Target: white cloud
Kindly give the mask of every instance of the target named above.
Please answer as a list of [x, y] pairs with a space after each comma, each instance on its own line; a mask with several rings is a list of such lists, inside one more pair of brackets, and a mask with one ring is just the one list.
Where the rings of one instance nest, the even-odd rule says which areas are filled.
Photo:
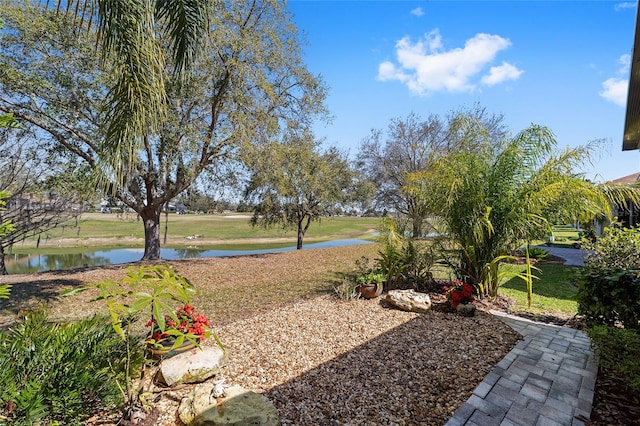
[[621, 65], [620, 69], [618, 71], [619, 74], [628, 74], [630, 70], [631, 64], [631, 55], [629, 54], [624, 54], [620, 56], [619, 61]]
[[625, 106], [626, 102], [628, 87], [628, 81], [623, 79], [617, 78], [610, 78], [602, 83], [603, 90], [599, 93], [601, 97], [620, 106]]
[[[438, 91], [461, 92], [472, 92], [476, 87], [478, 74], [493, 61], [499, 52], [511, 46], [510, 41], [497, 35], [480, 33], [466, 41], [464, 47], [445, 50], [439, 30], [435, 29], [416, 42], [412, 42], [409, 37], [404, 37], [396, 43], [397, 64], [387, 61], [379, 65], [378, 79], [382, 81], [398, 80], [407, 86], [412, 93], [423, 95]], [[523, 72], [507, 62], [502, 65], [491, 69], [489, 75], [482, 78], [482, 83], [491, 85], [512, 79], [517, 79]]]
[[490, 73], [482, 77], [481, 82], [485, 85], [491, 86], [502, 83], [509, 80], [517, 80], [524, 71], [520, 70], [516, 67], [504, 61], [503, 64], [499, 66], [491, 67], [489, 72]]
[[631, 9], [636, 7], [636, 3], [634, 2], [622, 2], [614, 5], [614, 10], [617, 11], [623, 10], [626, 9]]
[[602, 83], [602, 89], [599, 93], [600, 96], [609, 101], [623, 107], [626, 105], [628, 88], [628, 76], [631, 64], [631, 55], [625, 54], [620, 56], [619, 61], [620, 67], [616, 73], [624, 77], [614, 77], [608, 79]]
[[422, 8], [420, 7], [418, 7], [414, 9], [409, 12], [413, 15], [418, 16], [423, 16], [424, 14], [424, 12]]

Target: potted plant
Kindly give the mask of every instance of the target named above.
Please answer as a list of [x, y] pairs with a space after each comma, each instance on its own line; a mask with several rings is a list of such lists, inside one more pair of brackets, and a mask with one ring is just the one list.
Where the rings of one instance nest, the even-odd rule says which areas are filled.
[[208, 319], [205, 315], [196, 312], [195, 308], [188, 304], [179, 307], [176, 312], [172, 312], [164, 315], [164, 324], [159, 324], [156, 318], [150, 319], [146, 324], [147, 327], [151, 327], [146, 343], [148, 349], [154, 357], [167, 357], [190, 349], [196, 346], [204, 339], [210, 336], [210, 327]]
[[377, 270], [370, 270], [369, 272], [359, 275], [356, 279], [360, 293], [363, 297], [368, 299], [377, 297], [381, 294], [383, 290], [383, 286], [385, 279], [385, 275], [381, 271]]

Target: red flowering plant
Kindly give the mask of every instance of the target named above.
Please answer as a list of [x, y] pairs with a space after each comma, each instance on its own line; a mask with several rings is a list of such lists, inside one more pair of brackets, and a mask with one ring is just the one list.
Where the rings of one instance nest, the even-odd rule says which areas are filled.
[[204, 339], [210, 336], [210, 326], [208, 318], [204, 315], [196, 312], [195, 308], [188, 304], [179, 307], [177, 311], [164, 315], [164, 324], [159, 324], [155, 317], [151, 319], [146, 323], [146, 327], [151, 327], [150, 337], [146, 339], [146, 343], [151, 346], [157, 347], [168, 346], [179, 346], [186, 340], [197, 344]]
[[446, 286], [442, 288], [446, 292], [447, 300], [452, 308], [456, 308], [459, 304], [465, 304], [473, 302], [475, 293], [475, 289], [472, 285], [456, 280], [452, 284], [452, 286]]

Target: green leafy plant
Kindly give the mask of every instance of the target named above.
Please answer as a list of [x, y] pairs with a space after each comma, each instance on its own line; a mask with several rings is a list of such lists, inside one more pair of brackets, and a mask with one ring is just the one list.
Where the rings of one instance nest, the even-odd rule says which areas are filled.
[[67, 424], [78, 424], [91, 415], [96, 406], [109, 409], [121, 407], [124, 401], [117, 383], [126, 376], [126, 358], [131, 357], [133, 366], [140, 366], [142, 358], [142, 347], [131, 344], [132, 352], [128, 353], [127, 345], [113, 333], [107, 318], [97, 317], [71, 323], [61, 323], [49, 322], [45, 310], [28, 313], [15, 327], [0, 333], [0, 417], [16, 425], [53, 424], [57, 421]]
[[[201, 338], [211, 333], [206, 329], [200, 336], [199, 330], [181, 330], [178, 325], [184, 319], [183, 314], [190, 315], [184, 310], [185, 304], [190, 312], [195, 313], [189, 305], [190, 295], [196, 291], [188, 279], [177, 274], [172, 267], [165, 265], [127, 267], [127, 276], [120, 282], [109, 280], [96, 284], [101, 294], [93, 300], [104, 300], [107, 305], [113, 329], [127, 345], [127, 354], [131, 352], [132, 322], [144, 315], [153, 327], [146, 341], [158, 344], [166, 339], [163, 335], [174, 338], [171, 349], [179, 348], [186, 340], [198, 345]], [[124, 395], [126, 402], [125, 417], [128, 417], [139, 402], [144, 391], [142, 380], [139, 387], [134, 389], [132, 377], [128, 376], [125, 381]], [[172, 302], [182, 304], [184, 309], [174, 310]], [[224, 349], [218, 337], [211, 334], [220, 348]], [[127, 365], [125, 371], [129, 372], [131, 359], [127, 356]], [[73, 290], [64, 294], [72, 294], [79, 290]], [[149, 354], [145, 351], [145, 362]], [[145, 363], [141, 372], [143, 377]]]
[[613, 227], [605, 230], [604, 234], [595, 242], [583, 240], [588, 253], [585, 267], [577, 273], [576, 278], [578, 289], [577, 299], [578, 303], [578, 313], [583, 316], [588, 325], [602, 324], [607, 325], [620, 324], [627, 328], [640, 329], [640, 261], [637, 254], [640, 249], [640, 231], [636, 229], [625, 229], [617, 227]]
[[598, 324], [607, 325], [621, 325], [627, 328], [640, 329], [640, 271], [597, 267], [587, 267], [577, 273], [578, 292], [577, 296], [578, 308], [578, 313], [583, 316], [586, 323], [590, 326]]
[[378, 270], [372, 270], [364, 274], [357, 276], [356, 281], [358, 284], [369, 285], [376, 285], [384, 283], [386, 276], [382, 271]]
[[588, 330], [588, 334], [598, 355], [600, 367], [614, 372], [626, 382], [636, 393], [640, 393], [640, 335], [637, 331], [622, 329], [616, 327], [602, 326], [594, 326]]
[[549, 253], [548, 251], [542, 248], [538, 247], [530, 247], [526, 250], [528, 250], [529, 256], [530, 258], [540, 260], [545, 259], [548, 257]]
[[433, 277], [433, 268], [438, 262], [439, 258], [431, 242], [411, 239], [413, 238], [404, 237], [401, 253], [402, 262], [407, 266], [403, 268], [401, 275], [402, 279], [401, 287], [406, 288], [412, 288], [418, 291], [433, 291], [437, 290]]
[[10, 296], [11, 288], [10, 286], [5, 284], [6, 285], [0, 285], [0, 299], [8, 299]]
[[360, 297], [360, 293], [358, 290], [358, 284], [354, 280], [347, 277], [343, 277], [335, 284], [333, 288], [334, 292], [339, 299], [346, 300], [352, 300], [356, 299]]
[[588, 267], [616, 268], [627, 269], [640, 269], [640, 240], [640, 230], [637, 228], [625, 228], [615, 225], [604, 229], [603, 235], [596, 240], [584, 239], [583, 242], [584, 248], [587, 252], [586, 262]]
[[385, 276], [387, 290], [398, 288], [413, 288], [417, 290], [429, 289], [433, 281], [432, 269], [438, 258], [430, 242], [419, 242], [405, 236], [405, 229], [394, 220], [387, 218], [383, 221], [381, 240], [383, 247], [379, 252], [379, 256], [376, 260], [377, 267]]

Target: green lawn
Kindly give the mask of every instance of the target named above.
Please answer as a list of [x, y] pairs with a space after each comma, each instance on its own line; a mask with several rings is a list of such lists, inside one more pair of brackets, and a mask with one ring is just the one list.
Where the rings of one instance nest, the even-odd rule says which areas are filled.
[[554, 245], [558, 246], [571, 247], [575, 243], [580, 241], [581, 235], [578, 230], [571, 226], [561, 225], [553, 226], [552, 231], [554, 238]]
[[[524, 312], [536, 315], [543, 314], [548, 314], [566, 318], [574, 316], [577, 311], [576, 293], [578, 289], [570, 282], [576, 268], [555, 264], [542, 264], [537, 266], [541, 271], [533, 271], [540, 279], [534, 279], [532, 304], [531, 308], [528, 307], [526, 286], [523, 280], [519, 278], [512, 278], [500, 287], [499, 294], [515, 299], [516, 303], [511, 309], [515, 312]], [[519, 271], [524, 271], [524, 265], [507, 265], [504, 267]]]
[[[200, 248], [215, 249], [237, 249], [287, 246], [296, 241], [296, 230], [283, 230], [280, 226], [267, 229], [250, 225], [248, 217], [239, 215], [187, 215], [169, 214], [167, 223], [163, 214], [161, 221], [161, 237], [164, 238], [166, 224], [168, 242], [167, 247], [198, 244]], [[50, 240], [61, 239], [78, 239], [76, 246], [91, 246], [83, 241], [89, 238], [110, 238], [114, 240], [107, 244], [112, 247], [123, 246], [131, 246], [130, 238], [143, 239], [144, 235], [143, 225], [134, 214], [109, 214], [89, 213], [49, 232], [47, 236], [41, 236], [41, 245], [51, 245]], [[382, 220], [378, 218], [344, 217], [328, 217], [312, 223], [305, 237], [305, 243], [309, 243], [337, 239], [373, 239], [374, 232], [378, 230]], [[286, 241], [263, 243], [254, 240], [264, 238], [286, 238]], [[24, 251], [33, 252], [33, 248], [22, 248], [16, 244], [12, 250], [17, 253]], [[202, 245], [203, 239], [220, 240]], [[35, 243], [35, 239], [26, 243], [32, 247]], [[198, 239], [188, 240], [189, 236], [198, 236]], [[120, 244], [117, 240], [130, 239]]]
[[[295, 230], [284, 231], [280, 226], [268, 229], [251, 226], [247, 217], [236, 215], [188, 215], [168, 214], [168, 235], [175, 237], [186, 237], [192, 235], [199, 235], [205, 238], [226, 239], [259, 238], [267, 238], [287, 236], [295, 236]], [[128, 214], [84, 214], [77, 221], [73, 221], [64, 226], [50, 232], [51, 236], [55, 238], [65, 237], [70, 238], [105, 237], [144, 237], [143, 225], [134, 214]], [[380, 218], [340, 217], [327, 217], [311, 224], [307, 236], [311, 238], [338, 235], [342, 237], [358, 237], [372, 229], [377, 229], [380, 224]], [[165, 216], [161, 216], [161, 226], [163, 233], [165, 228]]]

